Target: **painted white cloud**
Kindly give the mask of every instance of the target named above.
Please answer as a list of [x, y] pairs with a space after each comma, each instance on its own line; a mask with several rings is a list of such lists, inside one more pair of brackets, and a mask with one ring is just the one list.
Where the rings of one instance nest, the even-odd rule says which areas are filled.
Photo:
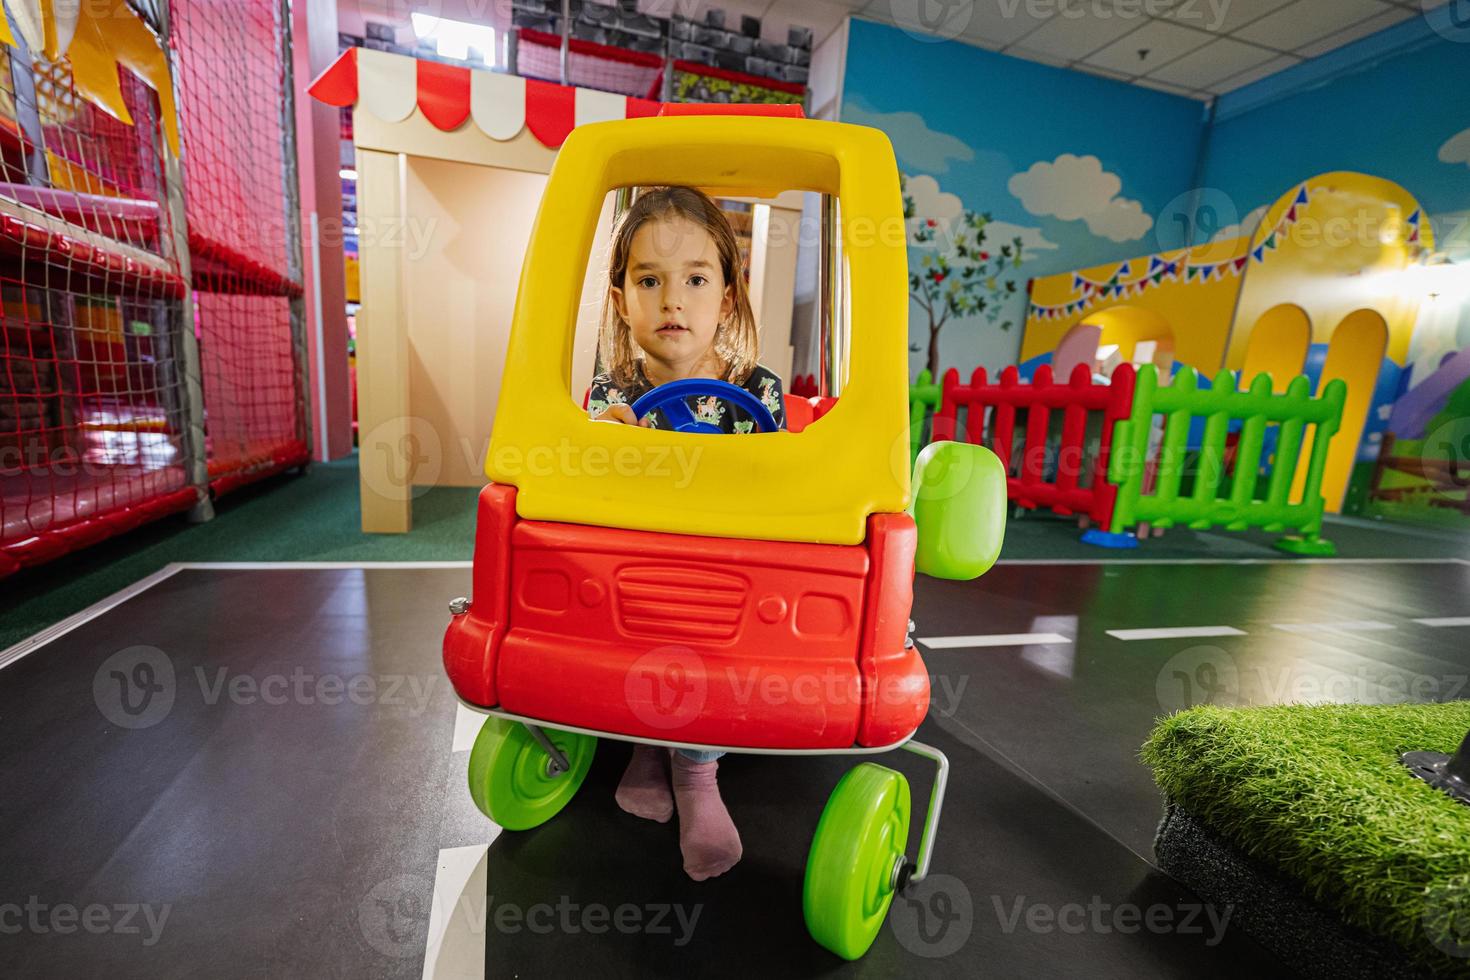
[[1095, 234], [1117, 242], [1132, 241], [1143, 237], [1153, 225], [1153, 218], [1144, 212], [1140, 202], [1124, 198], [1114, 198], [1105, 205], [1102, 210], [1084, 217], [1089, 230]]
[[1442, 162], [1450, 164], [1460, 163], [1470, 167], [1470, 127], [1452, 136], [1439, 148], [1438, 159]]
[[969, 162], [975, 159], [974, 150], [961, 139], [951, 134], [931, 129], [921, 115], [906, 111], [887, 113], [875, 111], [860, 100], [849, 100], [842, 108], [842, 120], [846, 122], [878, 128], [888, 134], [898, 156], [912, 169], [942, 174], [948, 172], [950, 161]]
[[[930, 246], [939, 247], [946, 242], [950, 225], [964, 211], [964, 203], [957, 195], [942, 190], [936, 179], [926, 174], [906, 177], [905, 189], [914, 200], [915, 217], [908, 219], [907, 233], [911, 240], [917, 225], [932, 219], [936, 224], [936, 240]], [[986, 225], [986, 246], [1007, 244], [1017, 237], [1021, 237], [1024, 253], [1058, 248], [1056, 244], [1046, 239], [1040, 228], [1022, 226], [1002, 221], [992, 221]]]
[[1007, 187], [1030, 213], [1067, 220], [1083, 220], [1093, 234], [1118, 242], [1131, 241], [1142, 237], [1153, 226], [1153, 218], [1145, 212], [1138, 201], [1117, 196], [1122, 188], [1121, 178], [1103, 169], [1098, 157], [1062, 154], [1053, 161], [1037, 161], [1026, 171], [1012, 175]]
[[1224, 241], [1240, 237], [1253, 235], [1258, 225], [1269, 209], [1269, 205], [1261, 205], [1251, 210], [1237, 223], [1222, 228], [1212, 237], [1211, 241]]
[[926, 174], [906, 176], [905, 185], [906, 192], [913, 198], [916, 216], [910, 220], [911, 226], [931, 217], [945, 226], [963, 211], [963, 202], [957, 195], [941, 190], [936, 179]]
[[1054, 216], [1063, 220], [1077, 220], [1102, 210], [1121, 191], [1121, 180], [1117, 175], [1104, 171], [1097, 157], [1062, 154], [1054, 162], [1038, 161], [1027, 171], [1013, 175], [1008, 182], [1008, 188], [1031, 214]]

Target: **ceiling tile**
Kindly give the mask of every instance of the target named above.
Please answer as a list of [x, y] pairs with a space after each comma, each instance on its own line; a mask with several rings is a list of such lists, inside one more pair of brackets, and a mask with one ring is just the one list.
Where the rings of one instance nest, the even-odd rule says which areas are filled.
[[1217, 34], [1226, 34], [1279, 9], [1293, 0], [1198, 0], [1182, 0], [1164, 17], [1186, 26], [1193, 27]]
[[1377, 0], [1298, 0], [1290, 5], [1249, 24], [1235, 33], [1241, 39], [1283, 51], [1291, 51], [1387, 10], [1390, 5]]
[[[1130, 74], [1141, 74], [1169, 62], [1211, 41], [1211, 35], [1163, 20], [1150, 20], [1138, 29], [1124, 36], [1101, 50], [1083, 59], [1087, 64]], [[1139, 50], [1147, 50], [1147, 56], [1141, 59]]]
[[[968, 6], [971, 12], [961, 40], [990, 42], [1001, 45], [1008, 45], [1031, 34], [1046, 24], [1052, 7], [1048, 3], [1032, 4], [1025, 1], [1001, 3], [997, 0], [981, 0], [970, 4], [951, 4], [961, 9]], [[916, 0], [920, 4], [929, 4], [934, 0]], [[891, 0], [895, 4], [902, 4], [907, 0]], [[1038, 17], [1032, 15], [1031, 8], [1035, 8]]]
[[1210, 91], [1219, 94], [1235, 90], [1298, 64], [1303, 60], [1293, 55], [1279, 55], [1273, 59], [1237, 75], [1231, 76], [1207, 86]]
[[1343, 45], [1370, 35], [1416, 15], [1417, 11], [1407, 8], [1395, 7], [1350, 27], [1297, 49], [1297, 53], [1309, 58], [1318, 56]]
[[1229, 38], [1219, 38], [1150, 73], [1149, 77], [1171, 83], [1201, 88], [1277, 57], [1276, 52]]
[[1087, 0], [1070, 0], [1033, 32], [1025, 36], [1023, 43], [1027, 49], [1048, 54], [1071, 61], [1083, 58], [1142, 25], [1145, 21], [1141, 5], [1137, 13], [1128, 14], [1114, 11], [1105, 4]]
[[858, 11], [863, 17], [893, 25], [915, 36], [965, 41], [992, 48], [1012, 43], [1044, 25], [1057, 8], [1055, 3], [1029, 3], [1025, 0], [985, 0], [967, 3], [936, 3], [931, 0], [873, 0]]

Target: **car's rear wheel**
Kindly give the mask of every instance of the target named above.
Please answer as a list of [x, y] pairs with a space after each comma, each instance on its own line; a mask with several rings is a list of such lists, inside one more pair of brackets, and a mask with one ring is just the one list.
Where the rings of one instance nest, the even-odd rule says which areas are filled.
[[545, 728], [541, 731], [566, 758], [568, 769], [560, 772], [553, 763], [552, 757], [522, 724], [491, 716], [483, 726], [472, 749], [469, 766], [469, 787], [474, 802], [485, 815], [507, 830], [524, 830], [540, 825], [555, 816], [575, 795], [590, 767], [596, 749], [596, 739], [588, 735]]
[[901, 773], [873, 763], [862, 763], [845, 774], [832, 793], [818, 823], [807, 862], [803, 894], [803, 912], [809, 932], [818, 943], [844, 959], [855, 960], [864, 955], [878, 934], [893, 898], [896, 870], [903, 864], [910, 814], [910, 795], [907, 781]]

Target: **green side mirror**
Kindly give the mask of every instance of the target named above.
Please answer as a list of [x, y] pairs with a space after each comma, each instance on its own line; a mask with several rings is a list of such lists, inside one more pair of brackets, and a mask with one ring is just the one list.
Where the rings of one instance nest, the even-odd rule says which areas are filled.
[[912, 500], [909, 511], [916, 523], [918, 539], [915, 561], [917, 571], [934, 577], [969, 581], [985, 573], [997, 559], [1003, 542], [1007, 502], [1006, 471], [998, 458], [988, 448], [954, 441], [938, 441], [923, 448], [915, 463]]

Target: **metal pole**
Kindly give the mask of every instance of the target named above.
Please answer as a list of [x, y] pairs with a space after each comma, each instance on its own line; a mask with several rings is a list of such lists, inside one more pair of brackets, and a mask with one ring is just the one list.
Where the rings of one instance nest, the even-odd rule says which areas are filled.
[[506, 34], [505, 51], [505, 71], [512, 75], [518, 75], [518, 53], [519, 29], [512, 29]]
[[844, 348], [841, 322], [842, 308], [841, 299], [843, 287], [841, 271], [841, 258], [837, 240], [838, 229], [836, 197], [824, 194], [822, 199], [821, 228], [820, 334], [823, 368], [818, 381], [818, 395], [836, 397], [840, 394], [843, 374], [842, 352]]
[[912, 739], [901, 746], [906, 750], [936, 763], [937, 769], [920, 841], [916, 868], [905, 883], [916, 883], [923, 880], [928, 874], [945, 794], [949, 769], [948, 759], [941, 750]]
[[[280, 29], [278, 54], [281, 58], [282, 95], [280, 109], [283, 192], [285, 199], [285, 246], [288, 277], [299, 284], [303, 279], [303, 264], [297, 159], [294, 78], [292, 57], [291, 0], [281, 0], [277, 7]], [[294, 295], [288, 301], [290, 325], [295, 366], [294, 376], [297, 436], [304, 445], [309, 459], [312, 452], [312, 427], [310, 423], [307, 372], [309, 360], [304, 295]], [[323, 431], [315, 436], [324, 448], [327, 444], [327, 433]], [[320, 268], [314, 266], [314, 273], [320, 276]]]
[[615, 192], [614, 205], [612, 219], [613, 228], [615, 229], [620, 218], [630, 207], [634, 198], [634, 187], [629, 186], [617, 188]]
[[673, 101], [674, 41], [671, 26], [665, 40], [665, 55], [660, 94], [661, 101], [666, 103]]
[[[169, 150], [160, 130], [155, 136], [164, 171], [164, 206], [168, 215], [169, 249], [185, 285], [185, 293], [181, 300], [169, 301], [178, 331], [178, 354], [183, 381], [182, 399], [184, 420], [182, 446], [188, 483], [196, 489], [198, 500], [186, 517], [192, 524], [212, 520], [214, 512], [210, 494], [205, 432], [201, 361], [195, 329], [195, 310], [181, 163]], [[171, 35], [171, 25], [166, 4], [162, 11], [161, 36], [167, 44]], [[170, 57], [170, 70], [175, 92], [179, 91], [177, 61]], [[176, 100], [175, 119], [181, 122]], [[188, 137], [181, 132], [181, 143]]]
[[570, 31], [571, 5], [570, 0], [561, 0], [561, 13], [559, 25], [561, 38], [560, 47], [560, 81], [562, 85], [569, 85], [569, 53]]

